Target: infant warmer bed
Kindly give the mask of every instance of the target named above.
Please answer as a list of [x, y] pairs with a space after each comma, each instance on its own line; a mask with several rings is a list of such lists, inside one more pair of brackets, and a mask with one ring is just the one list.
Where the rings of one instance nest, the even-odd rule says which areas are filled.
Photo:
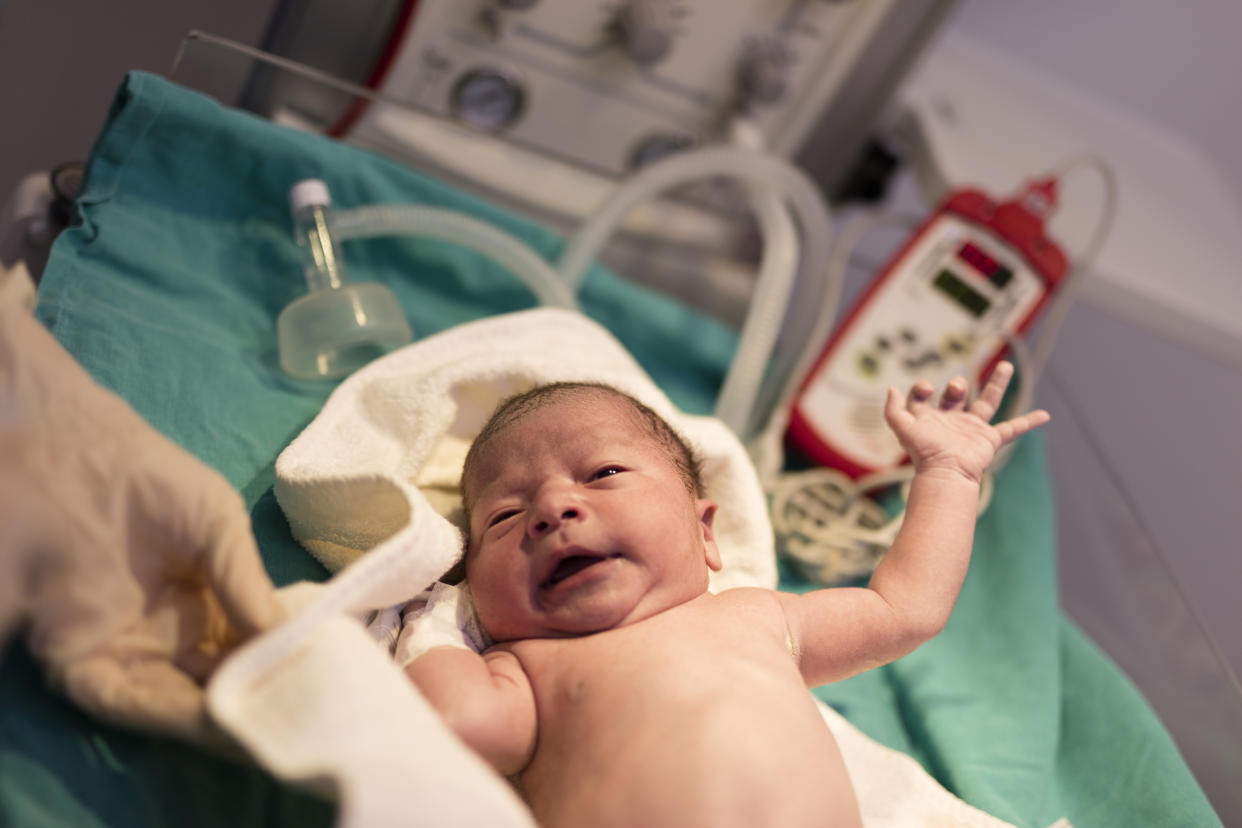
[[[294, 540], [272, 493], [275, 458], [323, 406], [331, 387], [289, 379], [278, 366], [274, 325], [278, 313], [303, 290], [297, 251], [288, 231], [287, 194], [293, 181], [323, 177], [341, 206], [408, 201], [448, 207], [491, 221], [554, 260], [562, 241], [549, 230], [378, 156], [242, 114], [150, 74], [127, 76], [92, 155], [79, 203], [81, 221], [57, 240], [40, 289], [39, 318], [101, 384], [120, 393], [154, 426], [223, 473], [245, 495], [265, 564], [278, 586], [328, 575]], [[994, 500], [979, 524], [972, 566], [949, 625], [938, 638], [893, 664], [814, 692], [871, 738], [911, 755], [946, 788], [970, 804], [1017, 825], [1042, 827], [1066, 816], [1077, 826], [1213, 825], [1217, 819], [1165, 731], [1136, 690], [1057, 608], [1053, 511], [1041, 439], [1026, 437], [998, 479]], [[333, 806], [249, 766], [158, 737], [122, 731], [93, 721], [44, 688], [39, 672], [20, 644], [12, 644], [0, 675], [0, 819], [11, 825], [328, 825]], [[579, 294], [584, 311], [615, 334], [677, 405], [689, 412], [708, 413], [736, 345], [736, 333], [715, 319], [596, 268]], [[501, 268], [443, 242], [387, 239], [346, 244], [354, 279], [384, 283], [396, 294], [419, 339], [469, 320], [531, 306], [529, 292]], [[797, 590], [809, 587], [787, 572], [781, 586]]]

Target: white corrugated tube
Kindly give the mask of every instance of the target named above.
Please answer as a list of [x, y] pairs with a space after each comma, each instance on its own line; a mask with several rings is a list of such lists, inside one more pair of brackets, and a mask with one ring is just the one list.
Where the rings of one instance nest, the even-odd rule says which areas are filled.
[[[745, 440], [777, 424], [767, 422], [771, 414], [786, 410], [800, 378], [825, 343], [839, 301], [841, 279], [826, 279], [832, 232], [832, 220], [816, 185], [799, 169], [780, 159], [750, 150], [720, 147], [681, 152], [644, 168], [615, 190], [570, 239], [557, 267], [566, 285], [575, 292], [590, 265], [630, 209], [674, 187], [707, 178], [726, 177], [747, 183], [764, 241], [758, 280], [734, 359], [717, 400], [715, 414]], [[783, 353], [774, 353], [780, 335], [793, 345]], [[800, 232], [801, 254], [790, 211]], [[799, 272], [803, 273], [803, 285], [794, 291]], [[770, 381], [764, 389], [764, 376], [770, 365]]]

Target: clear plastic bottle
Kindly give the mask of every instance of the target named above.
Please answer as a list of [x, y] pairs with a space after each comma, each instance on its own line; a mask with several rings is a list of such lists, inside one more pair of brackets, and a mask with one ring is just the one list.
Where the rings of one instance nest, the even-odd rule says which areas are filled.
[[327, 288], [340, 288], [349, 281], [347, 268], [337, 249], [328, 227], [328, 213], [331, 208], [331, 197], [324, 182], [316, 178], [300, 182], [291, 189], [289, 197], [294, 236], [300, 249], [305, 277], [312, 292]]
[[295, 238], [301, 253], [304, 275], [310, 292], [289, 304], [278, 317], [277, 329], [281, 366], [292, 376], [307, 379], [327, 379], [345, 376], [381, 355], [410, 342], [412, 332], [396, 298], [387, 287], [373, 283], [350, 284], [346, 265], [329, 231], [330, 194], [323, 181], [312, 179], [297, 183], [289, 193]]

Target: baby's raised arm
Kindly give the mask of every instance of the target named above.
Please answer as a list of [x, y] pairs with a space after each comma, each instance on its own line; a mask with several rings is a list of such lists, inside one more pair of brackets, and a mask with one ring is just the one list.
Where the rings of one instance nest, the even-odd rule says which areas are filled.
[[960, 377], [951, 381], [938, 404], [933, 399], [934, 389], [926, 382], [916, 383], [906, 398], [890, 388], [885, 410], [885, 418], [910, 457], [914, 469], [904, 521], [894, 543], [877, 568], [866, 589], [837, 588], [780, 597], [799, 652], [802, 672], [810, 686], [841, 679], [896, 659], [937, 634], [949, 618], [969, 564], [981, 478], [1001, 446], [1048, 421], [1047, 411], [1035, 411], [995, 425], [990, 425], [1013, 373], [1013, 365], [1003, 361], [995, 368], [977, 399], [967, 405], [967, 382]]
[[428, 650], [406, 666], [405, 672], [457, 736], [503, 775], [512, 775], [525, 767], [534, 751], [537, 726], [535, 702], [531, 685], [517, 658], [509, 651], [493, 650], [481, 655], [471, 650], [441, 645]]

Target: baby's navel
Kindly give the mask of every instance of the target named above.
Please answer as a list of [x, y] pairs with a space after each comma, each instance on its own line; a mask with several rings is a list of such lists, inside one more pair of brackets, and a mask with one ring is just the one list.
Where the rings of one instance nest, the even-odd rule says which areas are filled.
[[585, 698], [587, 690], [586, 685], [586, 680], [583, 678], [578, 678], [569, 683], [566, 693], [566, 701], [570, 703], [579, 703]]

